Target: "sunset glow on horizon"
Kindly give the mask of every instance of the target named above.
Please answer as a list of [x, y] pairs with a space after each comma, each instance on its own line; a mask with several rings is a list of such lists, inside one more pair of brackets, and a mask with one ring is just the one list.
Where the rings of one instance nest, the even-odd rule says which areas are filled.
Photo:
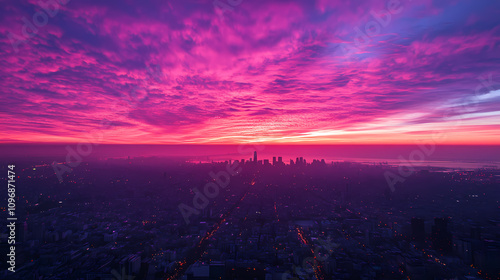
[[[403, 0], [347, 2], [339, 1], [154, 1], [144, 2], [122, 1], [67, 1], [55, 10], [51, 7], [40, 7], [37, 0], [6, 3], [2, 12], [0, 32], [1, 120], [0, 143], [73, 143], [81, 141], [96, 141], [109, 144], [232, 144], [245, 143], [292, 144], [413, 144], [419, 141], [430, 141], [445, 145], [500, 145], [500, 1], [417, 1]], [[46, 23], [41, 21], [40, 11], [47, 11]]]

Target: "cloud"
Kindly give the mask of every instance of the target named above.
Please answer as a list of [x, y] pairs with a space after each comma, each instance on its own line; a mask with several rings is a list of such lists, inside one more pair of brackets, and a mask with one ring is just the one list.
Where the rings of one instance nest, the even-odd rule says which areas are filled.
[[[301, 142], [334, 143], [341, 141], [364, 143], [411, 143], [416, 134], [430, 137], [432, 128], [449, 129], [451, 134], [462, 129], [460, 143], [471, 140], [465, 135], [479, 133], [474, 143], [498, 143], [494, 116], [499, 104], [498, 98], [478, 98], [467, 111], [460, 104], [474, 96], [479, 86], [482, 97], [500, 88], [500, 29], [495, 11], [500, 8], [500, 3], [493, 1], [477, 3], [466, 1], [400, 1], [400, 12], [388, 15], [386, 2], [370, 0], [345, 3], [341, 1], [243, 1], [222, 17], [218, 16], [211, 1], [150, 1], [143, 3], [132, 1], [69, 1], [67, 5], [60, 5], [58, 12], [31, 37], [23, 37], [26, 21], [33, 25], [33, 16], [42, 10], [37, 0], [6, 3], [0, 17], [0, 77], [4, 83], [0, 89], [2, 141], [79, 141], [98, 128], [109, 132], [103, 142], [117, 143], [232, 143], [261, 140], [272, 142]], [[14, 41], [18, 50], [12, 47], [12, 34], [26, 41]], [[465, 120], [463, 125], [449, 119], [453, 116]], [[112, 125], [102, 128], [103, 119], [111, 121]]]

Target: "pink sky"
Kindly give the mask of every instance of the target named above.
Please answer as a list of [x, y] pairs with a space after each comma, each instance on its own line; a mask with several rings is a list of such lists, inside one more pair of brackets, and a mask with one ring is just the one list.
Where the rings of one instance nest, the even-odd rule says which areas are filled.
[[500, 3], [496, 1], [324, 1], [229, 1], [235, 5], [221, 15], [211, 1], [69, 1], [37, 28], [37, 33], [31, 38], [23, 36], [23, 17], [33, 25], [33, 15], [43, 10], [35, 0], [3, 3], [0, 30], [0, 75], [2, 82], [0, 93], [0, 142], [75, 142], [97, 139], [105, 143], [228, 144], [251, 142], [317, 144], [412, 144], [418, 141], [434, 141], [440, 144], [500, 144], [500, 28], [498, 24]]

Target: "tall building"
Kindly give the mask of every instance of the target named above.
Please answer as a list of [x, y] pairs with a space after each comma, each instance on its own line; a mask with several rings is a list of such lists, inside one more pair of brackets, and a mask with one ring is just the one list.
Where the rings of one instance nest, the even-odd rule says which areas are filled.
[[258, 152], [254, 151], [254, 163], [257, 163], [257, 153]]
[[273, 165], [276, 165], [276, 158], [274, 155], [273, 160]]
[[45, 224], [43, 223], [37, 223], [35, 224], [34, 225], [33, 232], [33, 236], [35, 240], [37, 240], [41, 242], [44, 242], [45, 234]]
[[28, 227], [26, 221], [24, 222], [17, 222], [15, 223], [16, 225], [15, 229], [16, 233], [16, 240], [20, 242], [25, 242], [26, 240], [27, 235], [28, 231]]
[[450, 252], [452, 248], [452, 234], [448, 230], [448, 218], [435, 218], [434, 223], [432, 227], [432, 240], [434, 249], [439, 250], [446, 252]]
[[481, 227], [477, 225], [473, 225], [473, 227], [471, 229], [471, 237], [472, 239], [481, 240]]
[[278, 163], [281, 164], [283, 163], [282, 158], [283, 157], [278, 157]]
[[123, 268], [125, 269], [125, 273], [129, 275], [136, 275], [139, 273], [141, 266], [141, 259], [140, 255], [136, 254], [132, 254], [122, 259], [120, 263], [120, 265], [123, 270]]
[[425, 227], [424, 220], [420, 218], [412, 218], [411, 220], [412, 238], [414, 241], [419, 242], [424, 242], [425, 240]]

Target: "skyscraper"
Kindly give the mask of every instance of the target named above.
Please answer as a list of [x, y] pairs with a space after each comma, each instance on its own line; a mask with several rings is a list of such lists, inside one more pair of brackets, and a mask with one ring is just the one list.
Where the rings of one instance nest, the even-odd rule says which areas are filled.
[[481, 227], [477, 225], [473, 225], [471, 229], [471, 237], [472, 239], [481, 240]]
[[418, 242], [422, 242], [425, 241], [425, 227], [424, 220], [420, 218], [412, 218], [411, 221], [412, 235], [412, 239]]
[[254, 163], [257, 163], [257, 153], [258, 152], [254, 151]]
[[433, 245], [434, 249], [439, 250], [441, 250], [447, 252], [451, 251], [452, 247], [452, 235], [448, 230], [448, 219], [446, 218], [435, 218], [434, 222], [434, 226], [432, 226], [432, 237]]
[[274, 155], [273, 160], [273, 165], [276, 165], [276, 158]]

